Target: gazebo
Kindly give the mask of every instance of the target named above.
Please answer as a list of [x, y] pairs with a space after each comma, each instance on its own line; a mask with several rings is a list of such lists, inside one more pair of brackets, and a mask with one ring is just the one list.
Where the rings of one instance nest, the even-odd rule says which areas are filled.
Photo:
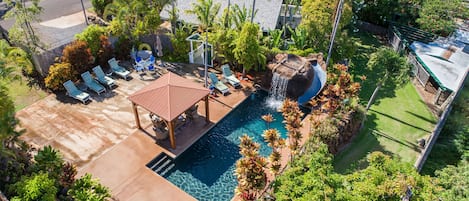
[[171, 146], [174, 150], [176, 147], [174, 129], [174, 120], [178, 118], [183, 113], [204, 98], [205, 104], [205, 117], [207, 122], [209, 122], [209, 90], [190, 80], [181, 77], [173, 73], [169, 72], [153, 82], [128, 97], [128, 99], [132, 102], [137, 128], [142, 129], [140, 122], [137, 106], [140, 106], [155, 114], [165, 121], [168, 128]]

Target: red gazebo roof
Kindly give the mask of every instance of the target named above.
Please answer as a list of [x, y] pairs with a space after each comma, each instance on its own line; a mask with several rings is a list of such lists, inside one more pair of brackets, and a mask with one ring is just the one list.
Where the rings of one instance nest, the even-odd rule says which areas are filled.
[[173, 73], [169, 72], [143, 88], [128, 97], [129, 100], [136, 104], [141, 106], [151, 112], [168, 121], [170, 121], [176, 118], [185, 111], [209, 94], [210, 91], [193, 81], [181, 77]]

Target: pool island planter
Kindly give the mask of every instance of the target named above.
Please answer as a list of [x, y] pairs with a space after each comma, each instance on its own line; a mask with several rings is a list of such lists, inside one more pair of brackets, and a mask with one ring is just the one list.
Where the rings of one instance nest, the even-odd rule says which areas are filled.
[[137, 128], [142, 130], [142, 125], [141, 127], [137, 106], [140, 106], [144, 108], [148, 111], [158, 116], [164, 120], [168, 126], [171, 148], [175, 149], [176, 147], [174, 120], [178, 118], [183, 113], [204, 98], [205, 106], [205, 116], [206, 122], [210, 122], [209, 111], [209, 95], [210, 91], [194, 82], [181, 77], [173, 73], [169, 72], [163, 76], [128, 97], [132, 104]]

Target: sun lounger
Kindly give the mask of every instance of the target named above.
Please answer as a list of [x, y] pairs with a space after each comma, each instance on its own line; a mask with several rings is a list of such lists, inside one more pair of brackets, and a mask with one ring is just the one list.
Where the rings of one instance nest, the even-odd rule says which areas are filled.
[[127, 80], [127, 78], [130, 74], [131, 73], [124, 68], [118, 65], [117, 59], [113, 58], [107, 61], [110, 66], [112, 71], [117, 75]]
[[84, 104], [90, 99], [90, 95], [89, 94], [78, 89], [75, 85], [70, 79], [63, 84], [67, 92], [67, 95], [82, 102]]
[[105, 74], [102, 69], [100, 65], [98, 65], [92, 69], [94, 73], [96, 76], [96, 80], [102, 84], [103, 84], [109, 87], [109, 89], [112, 89], [113, 86], [115, 86], [115, 80], [105, 75]]
[[230, 69], [228, 64], [226, 64], [221, 66], [223, 75], [225, 80], [234, 87], [236, 88], [240, 86], [240, 81], [235, 77]]
[[99, 95], [100, 95], [100, 93], [106, 92], [106, 90], [102, 85], [97, 82], [92, 78], [90, 73], [88, 71], [86, 72], [81, 74], [81, 76], [83, 80], [85, 85], [89, 88], [94, 91]]
[[229, 92], [229, 88], [224, 84], [220, 81], [219, 80], [218, 78], [214, 73], [210, 72], [208, 74], [211, 80], [211, 84], [219, 91], [224, 95]]

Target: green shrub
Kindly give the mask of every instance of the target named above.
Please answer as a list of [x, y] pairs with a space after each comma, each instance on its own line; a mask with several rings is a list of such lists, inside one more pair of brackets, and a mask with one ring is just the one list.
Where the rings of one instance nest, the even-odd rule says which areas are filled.
[[73, 42], [65, 47], [63, 51], [62, 62], [70, 63], [73, 72], [77, 74], [80, 74], [87, 71], [91, 69], [94, 59], [91, 53], [90, 49], [85, 41], [79, 41], [79, 40]]
[[94, 9], [94, 10], [99, 17], [102, 17], [106, 6], [111, 3], [112, 3], [112, 0], [91, 0], [92, 5]]
[[57, 191], [59, 190], [54, 186], [55, 182], [54, 179], [49, 178], [48, 173], [40, 173], [38, 174], [34, 174], [29, 177], [23, 177], [22, 180], [16, 183], [12, 186], [17, 195], [10, 200], [15, 201], [32, 201], [36, 200], [47, 201], [55, 201]]
[[46, 87], [52, 90], [60, 90], [64, 89], [62, 84], [66, 81], [69, 80], [73, 80], [73, 72], [70, 63], [63, 62], [61, 63], [56, 63], [50, 66], [49, 73], [45, 79], [45, 83]]
[[177, 28], [175, 33], [170, 35], [171, 44], [173, 50], [171, 51], [167, 49], [164, 50], [164, 59], [169, 61], [180, 62], [186, 62], [189, 60], [188, 56], [188, 52], [190, 49], [190, 43], [185, 39], [191, 34], [191, 30], [186, 26], [182, 26], [182, 27]]
[[107, 34], [105, 28], [97, 25], [90, 25], [84, 30], [80, 33], [75, 35], [75, 38], [82, 41], [85, 41], [90, 49], [91, 53], [94, 57], [96, 57], [101, 47], [101, 42], [100, 37]]

